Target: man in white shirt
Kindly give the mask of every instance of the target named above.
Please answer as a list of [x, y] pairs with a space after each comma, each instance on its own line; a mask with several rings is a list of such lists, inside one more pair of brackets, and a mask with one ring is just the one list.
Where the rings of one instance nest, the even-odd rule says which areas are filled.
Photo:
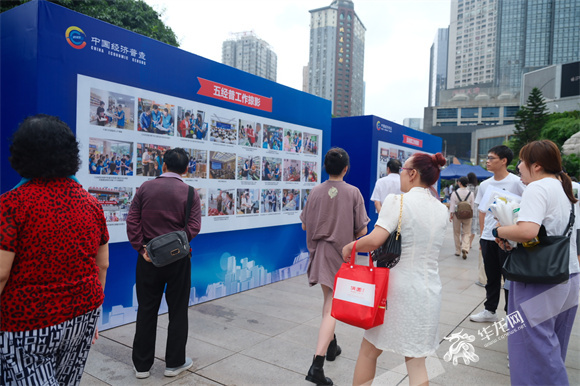
[[[497, 221], [489, 210], [485, 212], [479, 211], [479, 220], [481, 232], [480, 245], [483, 257], [485, 272], [487, 277], [486, 292], [486, 300], [484, 304], [485, 310], [470, 316], [470, 320], [476, 322], [494, 322], [498, 320], [496, 312], [499, 302], [501, 290], [501, 280], [502, 276], [501, 269], [505, 261], [507, 254], [498, 246], [492, 233], [492, 229], [496, 227]], [[487, 160], [487, 170], [495, 175], [480, 183], [474, 205], [479, 206], [488, 188], [500, 189], [521, 196], [525, 187], [519, 177], [506, 171], [513, 158], [513, 152], [507, 146], [499, 145], [489, 150]], [[507, 289], [506, 292], [506, 306], [507, 310]]]
[[387, 176], [381, 178], [377, 181], [371, 197], [371, 199], [374, 203], [377, 213], [379, 213], [382, 207], [382, 204], [387, 196], [392, 193], [395, 194], [401, 194], [400, 185], [400, 178], [399, 171], [401, 167], [401, 163], [396, 159], [390, 159], [387, 164]]

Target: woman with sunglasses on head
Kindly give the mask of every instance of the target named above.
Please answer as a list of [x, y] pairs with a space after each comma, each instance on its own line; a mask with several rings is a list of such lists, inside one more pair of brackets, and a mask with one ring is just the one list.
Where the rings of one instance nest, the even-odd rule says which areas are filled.
[[[370, 385], [375, 377], [377, 360], [383, 351], [390, 351], [404, 356], [409, 378], [409, 385], [428, 384], [428, 378], [425, 362], [425, 357], [435, 352], [439, 344], [438, 327], [441, 304], [441, 284], [438, 271], [438, 258], [443, 242], [448, 221], [448, 210], [432, 193], [432, 186], [439, 178], [441, 166], [445, 165], [445, 158], [439, 153], [432, 155], [417, 153], [410, 157], [401, 168], [400, 177], [402, 195], [389, 194], [384, 201], [373, 232], [357, 241], [356, 252], [370, 252], [381, 246], [397, 229], [401, 210], [401, 250], [400, 261], [390, 272], [388, 287], [387, 306], [383, 324], [366, 331], [360, 349], [354, 373], [353, 385]], [[350, 242], [343, 249], [342, 253], [344, 261], [349, 262], [354, 242]]]
[[[565, 364], [566, 354], [572, 327], [577, 309], [580, 284], [580, 269], [576, 246], [576, 220], [572, 228], [570, 239], [569, 280], [560, 284], [535, 284], [512, 281], [509, 292], [508, 319], [511, 314], [520, 318], [508, 338], [508, 350], [510, 362], [510, 376], [512, 385], [541, 385], [569, 385]], [[501, 239], [511, 240], [521, 243], [534, 239], [543, 224], [548, 236], [562, 235], [567, 228], [573, 208], [577, 220], [579, 215], [574, 207], [577, 200], [573, 195], [571, 181], [562, 168], [561, 155], [557, 146], [550, 140], [533, 141], [525, 146], [519, 152], [520, 162], [518, 168], [523, 183], [527, 185], [522, 196], [517, 225], [495, 227], [493, 234], [501, 247], [507, 245]]]

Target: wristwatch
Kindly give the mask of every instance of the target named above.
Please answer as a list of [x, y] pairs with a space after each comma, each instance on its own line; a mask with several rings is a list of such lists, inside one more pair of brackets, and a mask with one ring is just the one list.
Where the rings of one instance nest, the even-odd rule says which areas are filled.
[[498, 233], [498, 228], [500, 227], [496, 227], [492, 229], [492, 236], [496, 238], [499, 238]]

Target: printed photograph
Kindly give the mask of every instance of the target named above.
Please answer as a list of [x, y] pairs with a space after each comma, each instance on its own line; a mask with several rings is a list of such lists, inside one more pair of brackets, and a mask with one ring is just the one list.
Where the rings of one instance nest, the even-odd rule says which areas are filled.
[[264, 131], [263, 136], [262, 148], [267, 149], [282, 150], [282, 145], [283, 129], [280, 127], [269, 125], [264, 125]]
[[218, 179], [235, 180], [235, 174], [236, 154], [234, 153], [219, 152], [215, 151], [210, 151], [210, 170], [209, 179]]
[[201, 211], [201, 215], [203, 216], [207, 216], [207, 189], [205, 188], [195, 188], [198, 194], [200, 199]]
[[211, 119], [210, 132], [210, 141], [212, 142], [228, 144], [236, 144], [237, 133], [235, 120], [231, 119], [227, 120], [222, 118], [214, 117]]
[[255, 214], [260, 213], [259, 209], [260, 205], [260, 189], [237, 189], [237, 195], [236, 202], [237, 214], [240, 215], [251, 214]]
[[178, 107], [177, 120], [177, 130], [176, 132], [178, 137], [203, 140], [207, 138], [207, 125], [204, 121], [205, 112], [198, 110], [197, 112], [192, 108], [181, 107]]
[[292, 159], [284, 159], [283, 168], [283, 181], [300, 181], [301, 165], [301, 161]]
[[317, 155], [318, 153], [318, 149], [319, 135], [312, 134], [310, 133], [304, 132], [303, 153], [306, 154]]
[[132, 176], [134, 172], [133, 167], [133, 143], [129, 142], [96, 138], [89, 138], [89, 173], [93, 175], [121, 175]]
[[175, 106], [173, 105], [147, 99], [139, 98], [138, 101], [138, 112], [139, 116], [138, 127], [138, 131], [164, 135], [173, 136], [174, 130], [174, 126]]
[[170, 146], [165, 146], [153, 144], [139, 143], [137, 145], [137, 175], [147, 177], [155, 177], [162, 174], [163, 160], [166, 151], [170, 149]]
[[103, 209], [107, 223], [122, 222], [126, 221], [133, 195], [132, 187], [89, 187], [88, 192], [99, 201]]
[[281, 189], [262, 189], [261, 194], [261, 207], [262, 213], [267, 213], [280, 212], [281, 208]]
[[135, 97], [113, 92], [91, 88], [90, 97], [90, 124], [105, 127], [112, 127], [121, 129], [134, 130], [135, 110], [134, 112]]
[[302, 189], [301, 192], [301, 208], [299, 209], [304, 209], [304, 207], [307, 201], [309, 195], [311, 191], [311, 189]]
[[288, 152], [297, 153], [301, 153], [302, 147], [302, 132], [295, 130], [284, 129], [283, 150]]
[[235, 215], [235, 195], [236, 189], [231, 189], [209, 188], [208, 191], [208, 216]]
[[318, 180], [317, 170], [318, 170], [317, 166], [318, 162], [303, 161], [302, 164], [302, 181], [305, 182], [317, 182]]
[[185, 148], [186, 151], [189, 155], [189, 161], [186, 176], [188, 178], [207, 178], [207, 170], [208, 172], [207, 163], [207, 156], [208, 150], [190, 149]]
[[238, 143], [239, 145], [249, 147], [260, 147], [261, 128], [260, 124], [249, 121], [239, 119]]
[[300, 210], [300, 189], [283, 189], [282, 198], [282, 211], [295, 211]]
[[260, 156], [238, 156], [237, 165], [237, 180], [260, 181]]
[[264, 157], [262, 163], [262, 181], [281, 181], [282, 171], [282, 158]]

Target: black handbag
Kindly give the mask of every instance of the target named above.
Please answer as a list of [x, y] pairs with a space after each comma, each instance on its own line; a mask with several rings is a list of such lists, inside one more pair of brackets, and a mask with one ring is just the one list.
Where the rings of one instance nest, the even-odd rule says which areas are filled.
[[538, 235], [539, 244], [527, 248], [518, 242], [517, 248], [511, 250], [507, 257], [502, 269], [505, 278], [509, 280], [526, 283], [543, 284], [558, 284], [567, 281], [569, 277], [570, 239], [571, 232], [575, 217], [574, 212], [574, 205], [572, 205], [569, 222], [567, 227], [562, 236], [547, 236], [544, 225], [541, 225]]
[[393, 268], [399, 262], [401, 253], [401, 237], [400, 233], [401, 227], [401, 222], [403, 206], [403, 196], [401, 193], [400, 198], [400, 210], [398, 222], [398, 227], [395, 233], [391, 234], [384, 243], [383, 245], [370, 253], [372, 259], [377, 262], [376, 267], [382, 267]]
[[[148, 242], [145, 247], [148, 255], [155, 267], [163, 267], [181, 259], [190, 256], [190, 247], [187, 233], [183, 230], [175, 231], [156, 237]], [[184, 229], [187, 227], [189, 217], [193, 201], [193, 187], [189, 186]]]

